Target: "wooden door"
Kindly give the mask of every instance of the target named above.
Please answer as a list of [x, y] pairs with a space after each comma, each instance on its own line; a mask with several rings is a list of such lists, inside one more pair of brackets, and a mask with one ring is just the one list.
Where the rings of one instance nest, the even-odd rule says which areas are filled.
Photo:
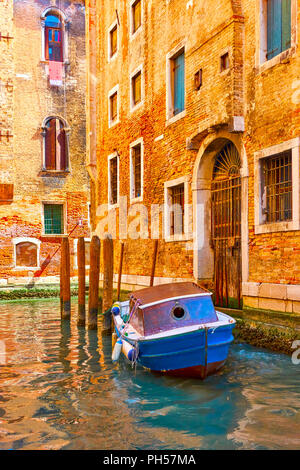
[[240, 166], [240, 158], [237, 149], [232, 143], [227, 143], [216, 157], [211, 188], [212, 195], [211, 228], [212, 240], [212, 244], [214, 251], [214, 273], [215, 295], [215, 304], [219, 306], [235, 308], [241, 308], [241, 189]]

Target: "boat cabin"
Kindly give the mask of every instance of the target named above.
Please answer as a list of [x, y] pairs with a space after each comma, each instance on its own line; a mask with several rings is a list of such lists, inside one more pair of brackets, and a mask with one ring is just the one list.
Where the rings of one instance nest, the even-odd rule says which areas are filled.
[[211, 298], [212, 294], [208, 291], [191, 282], [181, 282], [169, 284], [160, 285], [133, 292], [130, 296], [130, 312], [134, 311], [129, 322], [141, 336], [147, 336], [178, 328], [209, 323], [218, 321], [217, 315]]

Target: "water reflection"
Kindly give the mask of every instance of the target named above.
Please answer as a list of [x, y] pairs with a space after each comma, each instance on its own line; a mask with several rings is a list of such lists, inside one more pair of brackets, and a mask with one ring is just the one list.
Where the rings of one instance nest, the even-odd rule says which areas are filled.
[[76, 307], [72, 312], [72, 321], [61, 324], [59, 312], [59, 301], [47, 301], [0, 304], [0, 339], [6, 340], [7, 364], [0, 367], [0, 448], [31, 449], [171, 449], [300, 448], [299, 430], [300, 383], [299, 366], [293, 366], [290, 358], [243, 345], [233, 345], [226, 367], [216, 375], [203, 382], [191, 379], [186, 380], [156, 375], [138, 368], [134, 371], [123, 360], [117, 365], [111, 363], [111, 339], [76, 325]]

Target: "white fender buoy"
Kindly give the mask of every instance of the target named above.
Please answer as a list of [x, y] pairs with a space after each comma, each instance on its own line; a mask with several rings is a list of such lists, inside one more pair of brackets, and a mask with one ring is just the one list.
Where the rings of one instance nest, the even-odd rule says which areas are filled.
[[112, 354], [112, 360], [113, 362], [117, 362], [119, 359], [122, 348], [122, 340], [120, 337], [115, 344]]
[[125, 341], [123, 341], [122, 350], [123, 353], [131, 363], [133, 361], [137, 358], [137, 352], [135, 347], [134, 347], [129, 343]]

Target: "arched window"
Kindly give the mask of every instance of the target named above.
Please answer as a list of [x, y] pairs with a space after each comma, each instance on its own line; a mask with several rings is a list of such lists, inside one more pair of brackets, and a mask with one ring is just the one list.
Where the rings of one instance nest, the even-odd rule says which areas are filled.
[[44, 161], [43, 170], [49, 170], [68, 171], [68, 141], [67, 134], [68, 130], [65, 125], [62, 119], [55, 117], [49, 117], [45, 122], [43, 127], [44, 147]]
[[18, 242], [18, 240], [15, 244], [15, 263], [16, 267], [38, 267], [38, 244], [28, 241], [24, 241]]
[[50, 61], [63, 62], [64, 59], [63, 54], [63, 27], [62, 22], [58, 15], [51, 12], [46, 15], [45, 20], [45, 59]]

